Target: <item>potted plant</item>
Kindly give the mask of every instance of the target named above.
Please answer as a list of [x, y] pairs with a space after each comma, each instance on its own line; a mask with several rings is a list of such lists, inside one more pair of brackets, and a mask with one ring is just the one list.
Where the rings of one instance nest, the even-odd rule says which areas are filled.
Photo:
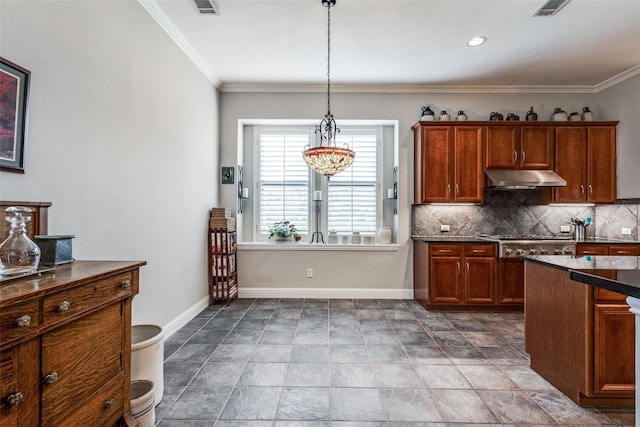
[[269, 231], [270, 233], [269, 237], [270, 239], [275, 236], [276, 241], [289, 241], [293, 237], [294, 241], [298, 241], [302, 238], [298, 231], [293, 224], [288, 221], [275, 222], [274, 225], [270, 227]]

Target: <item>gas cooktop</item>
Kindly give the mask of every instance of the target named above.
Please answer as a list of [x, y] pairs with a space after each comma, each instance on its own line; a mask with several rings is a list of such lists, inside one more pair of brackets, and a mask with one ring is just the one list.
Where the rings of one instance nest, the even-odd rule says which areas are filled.
[[484, 238], [495, 240], [504, 241], [535, 241], [562, 240], [573, 240], [573, 237], [569, 235], [567, 236], [530, 235], [531, 234], [517, 235], [496, 235], [480, 234], [479, 237]]

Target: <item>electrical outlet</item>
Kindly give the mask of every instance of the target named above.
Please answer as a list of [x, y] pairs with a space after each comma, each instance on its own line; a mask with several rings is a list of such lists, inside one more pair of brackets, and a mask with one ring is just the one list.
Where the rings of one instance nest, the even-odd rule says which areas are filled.
[[571, 227], [569, 225], [565, 225], [560, 227], [560, 232], [569, 232], [571, 231]]
[[450, 225], [446, 225], [442, 224], [440, 227], [440, 231], [443, 232], [449, 232], [450, 230]]
[[622, 228], [621, 233], [623, 235], [631, 235], [631, 228]]
[[312, 278], [313, 276], [313, 268], [307, 268], [307, 278]]

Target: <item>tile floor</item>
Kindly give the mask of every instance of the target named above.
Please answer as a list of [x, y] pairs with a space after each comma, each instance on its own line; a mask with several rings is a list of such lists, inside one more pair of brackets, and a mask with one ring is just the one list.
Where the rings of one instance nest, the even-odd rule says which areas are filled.
[[634, 425], [633, 410], [581, 408], [528, 368], [527, 356], [523, 349], [523, 313], [451, 313], [429, 312], [412, 300], [357, 300], [239, 299], [227, 307], [213, 306], [206, 309], [188, 324], [165, 341], [165, 388], [163, 401], [155, 408], [158, 427], [369, 427], [565, 425], [575, 426]]

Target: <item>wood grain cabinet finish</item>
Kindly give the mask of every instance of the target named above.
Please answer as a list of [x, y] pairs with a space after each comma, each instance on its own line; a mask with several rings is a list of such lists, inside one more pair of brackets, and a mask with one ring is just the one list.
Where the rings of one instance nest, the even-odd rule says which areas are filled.
[[555, 130], [555, 152], [555, 171], [567, 181], [567, 187], [556, 187], [553, 192], [553, 201], [559, 202], [615, 203], [617, 195], [616, 183], [616, 125], [609, 123], [598, 126], [558, 126]]
[[498, 280], [498, 304], [515, 304], [522, 307], [524, 303], [524, 262], [519, 259], [503, 258], [498, 260], [499, 269]]
[[499, 124], [501, 125], [487, 125], [485, 167], [489, 169], [554, 169], [554, 128], [550, 126], [523, 126], [519, 124], [511, 125]]
[[458, 243], [440, 243], [428, 244], [417, 241], [414, 244], [414, 292], [416, 300], [426, 307], [431, 308], [458, 306], [471, 307], [493, 305], [495, 301], [496, 261], [496, 248], [494, 244]]
[[415, 203], [452, 202], [479, 203], [483, 201], [483, 188], [484, 177], [482, 169], [484, 127], [477, 125], [463, 126], [429, 125], [423, 123], [413, 127], [414, 131], [415, 165]]
[[145, 262], [76, 261], [70, 264], [57, 266], [55, 272], [3, 283], [0, 289], [0, 312], [2, 316], [0, 343], [0, 426], [72, 425], [95, 426], [133, 425], [134, 421], [130, 413], [130, 388], [131, 301], [138, 292], [139, 269]]

